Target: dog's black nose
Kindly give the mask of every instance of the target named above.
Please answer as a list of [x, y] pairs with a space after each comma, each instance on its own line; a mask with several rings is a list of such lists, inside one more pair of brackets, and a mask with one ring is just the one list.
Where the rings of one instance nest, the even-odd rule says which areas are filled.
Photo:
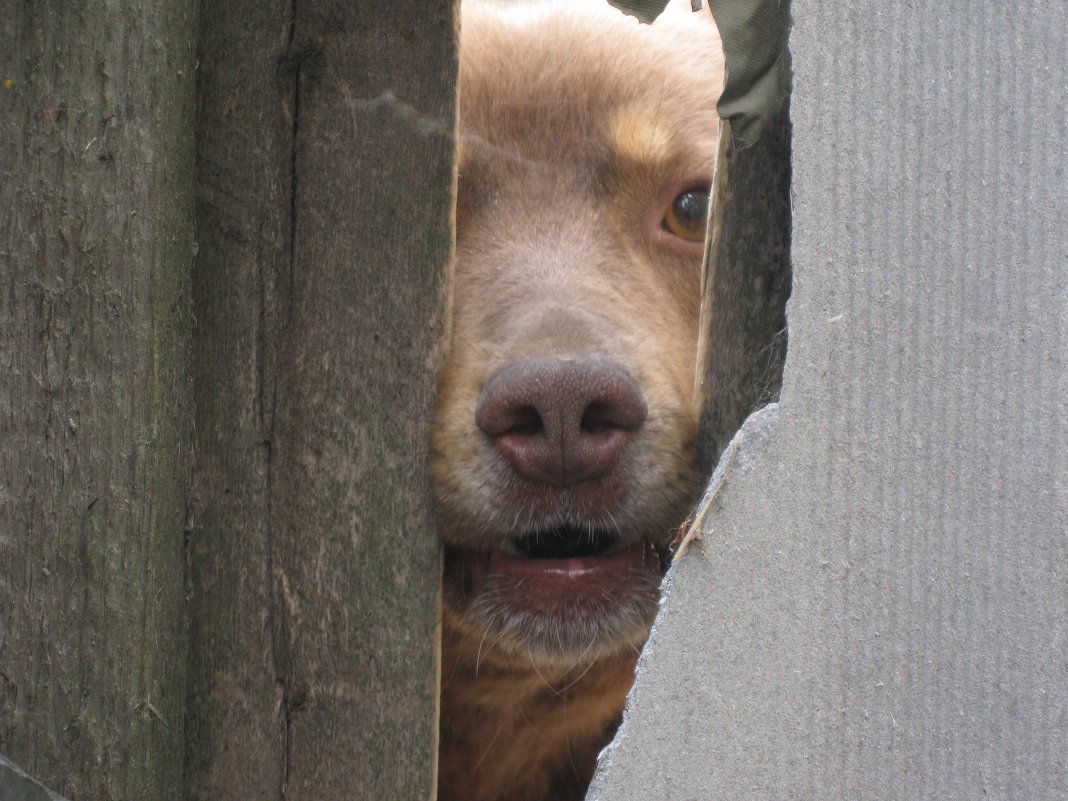
[[639, 387], [624, 367], [604, 357], [589, 356], [567, 361], [517, 361], [503, 368], [492, 377], [481, 394], [475, 415], [477, 424], [521, 476], [534, 482], [563, 487], [598, 478], [611, 472], [625, 447], [647, 419], [647, 407]]

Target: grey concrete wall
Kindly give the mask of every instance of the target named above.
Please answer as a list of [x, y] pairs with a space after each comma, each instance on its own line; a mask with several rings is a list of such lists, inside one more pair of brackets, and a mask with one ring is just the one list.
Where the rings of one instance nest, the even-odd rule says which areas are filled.
[[918, 4], [896, 0], [794, 0], [794, 294], [788, 310], [790, 342], [779, 416], [763, 415], [735, 455], [698, 541], [672, 571], [662, 614], [646, 651], [623, 727], [588, 796], [602, 801], [716, 799], [1005, 799], [1062, 801], [1068, 797], [1068, 302], [1068, 7], [1052, 0]]

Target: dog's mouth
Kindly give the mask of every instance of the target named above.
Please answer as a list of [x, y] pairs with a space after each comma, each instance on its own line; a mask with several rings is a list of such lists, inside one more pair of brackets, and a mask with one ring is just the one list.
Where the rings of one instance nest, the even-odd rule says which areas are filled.
[[465, 594], [476, 596], [489, 592], [498, 596], [508, 596], [510, 605], [536, 615], [549, 610], [555, 618], [564, 613], [566, 609], [607, 603], [614, 597], [626, 596], [630, 585], [636, 580], [644, 584], [652, 577], [657, 583], [666, 565], [668, 552], [646, 539], [626, 540], [613, 530], [567, 524], [554, 528], [529, 532], [503, 541], [498, 548], [462, 554]]
[[506, 550], [516, 557], [542, 560], [600, 558], [620, 548], [620, 537], [611, 531], [565, 525], [554, 529], [529, 533], [509, 541]]
[[465, 613], [495, 643], [506, 649], [548, 660], [572, 660], [579, 655], [591, 656], [622, 647], [634, 647], [642, 642], [655, 615], [660, 581], [668, 561], [667, 547], [644, 538], [625, 537], [612, 529], [570, 524], [529, 532], [500, 541], [497, 547], [475, 551], [446, 548], [446, 575], [452, 578], [448, 595], [456, 610]]

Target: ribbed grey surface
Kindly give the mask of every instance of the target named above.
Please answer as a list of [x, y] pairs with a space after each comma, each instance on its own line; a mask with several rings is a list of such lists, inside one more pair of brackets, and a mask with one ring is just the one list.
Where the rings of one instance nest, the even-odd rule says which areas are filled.
[[718, 799], [847, 799], [1064, 801], [1068, 796], [1068, 65], [1068, 7], [1062, 2], [941, 2], [794, 0], [794, 291], [782, 412], [758, 465], [733, 479], [719, 497], [703, 542], [677, 567], [621, 732], [589, 797], [600, 801]]

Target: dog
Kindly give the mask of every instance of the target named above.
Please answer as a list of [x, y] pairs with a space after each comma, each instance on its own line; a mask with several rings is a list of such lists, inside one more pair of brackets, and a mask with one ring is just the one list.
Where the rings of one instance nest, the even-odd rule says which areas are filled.
[[689, 0], [674, 0], [652, 24], [643, 24], [599, 0], [505, 7], [469, 0], [462, 6], [453, 335], [441, 381], [431, 439], [431, 467], [445, 551], [439, 797], [440, 801], [569, 801], [583, 798], [599, 752], [617, 728], [638, 656], [658, 607], [660, 581], [669, 559], [669, 541], [696, 499], [694, 382], [705, 222], [720, 135], [716, 106], [724, 76], [721, 42], [708, 8], [694, 12]]

